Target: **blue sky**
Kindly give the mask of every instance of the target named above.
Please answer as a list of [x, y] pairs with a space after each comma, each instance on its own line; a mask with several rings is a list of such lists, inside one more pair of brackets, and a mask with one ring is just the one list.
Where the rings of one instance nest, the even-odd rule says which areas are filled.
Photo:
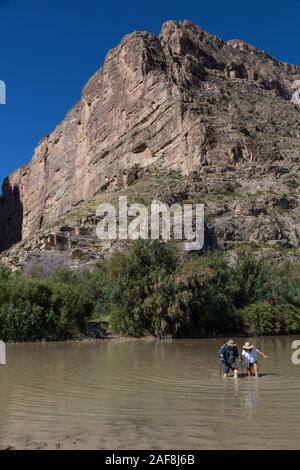
[[136, 30], [144, 30], [159, 34], [162, 23], [167, 20], [189, 19], [203, 27], [207, 31], [227, 39], [241, 38], [267, 51], [279, 59], [300, 65], [300, 51], [299, 28], [300, 0], [273, 1], [265, 0], [246, 2], [239, 0], [152, 0], [148, 2], [144, 0], [112, 0], [103, 2], [99, 0], [0, 0], [0, 79], [7, 83], [7, 105], [0, 105], [0, 181], [13, 170], [31, 159], [34, 148], [42, 137], [54, 128], [64, 117], [69, 108], [80, 98], [81, 90], [88, 79], [102, 63], [108, 50], [118, 44], [124, 34]]

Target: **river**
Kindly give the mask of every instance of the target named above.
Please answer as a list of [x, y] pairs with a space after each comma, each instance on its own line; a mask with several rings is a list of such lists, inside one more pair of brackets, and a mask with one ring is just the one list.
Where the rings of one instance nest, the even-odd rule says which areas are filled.
[[210, 339], [158, 341], [143, 340], [131, 341], [108, 340], [95, 342], [82, 342], [34, 344], [12, 344], [7, 346], [7, 366], [0, 366], [0, 449], [12, 446], [17, 449], [94, 449], [300, 449], [300, 366], [292, 365], [291, 356], [293, 351], [291, 346], [296, 336], [257, 338], [256, 345], [268, 355], [269, 359], [259, 359], [261, 378], [220, 379], [217, 351], [223, 340]]

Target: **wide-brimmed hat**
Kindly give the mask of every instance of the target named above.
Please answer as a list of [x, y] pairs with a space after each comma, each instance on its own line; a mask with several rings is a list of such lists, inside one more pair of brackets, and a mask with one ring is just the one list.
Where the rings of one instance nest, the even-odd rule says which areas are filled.
[[244, 346], [243, 344], [243, 349], [253, 349], [254, 347], [248, 340], [247, 342], [245, 342]]
[[228, 345], [226, 346], [231, 346], [232, 347], [236, 346], [236, 344], [233, 339], [229, 339], [226, 344]]

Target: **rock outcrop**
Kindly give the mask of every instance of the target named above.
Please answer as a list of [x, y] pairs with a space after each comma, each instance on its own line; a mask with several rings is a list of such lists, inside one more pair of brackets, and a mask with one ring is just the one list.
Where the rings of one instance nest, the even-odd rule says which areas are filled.
[[[276, 60], [264, 52], [239, 40], [226, 41], [205, 32], [199, 27], [188, 21], [177, 22], [169, 21], [163, 25], [159, 38], [147, 32], [137, 32], [127, 35], [116, 48], [109, 52], [102, 67], [90, 80], [83, 91], [81, 100], [74, 106], [60, 125], [40, 142], [31, 161], [8, 177], [5, 181], [0, 202], [0, 251], [6, 250], [17, 243], [42, 250], [48, 247], [49, 230], [66, 217], [105, 194], [125, 188], [139, 179], [137, 173], [149, 168], [159, 172], [175, 172], [180, 176], [177, 190], [186, 197], [205, 196], [212, 223], [212, 230], [221, 246], [227, 240], [284, 240], [287, 233], [293, 233], [287, 243], [298, 248], [300, 229], [299, 223], [300, 107], [299, 91], [300, 68]], [[273, 198], [272, 193], [293, 202], [293, 207], [284, 209], [293, 212], [287, 214]], [[266, 214], [262, 211], [272, 212], [272, 221], [266, 222]], [[213, 216], [215, 203], [221, 204], [221, 199], [224, 203]], [[209, 194], [214, 194], [213, 203], [209, 203]], [[64, 245], [74, 254], [74, 246]], [[61, 231], [57, 227], [51, 235]], [[228, 194], [231, 204], [225, 199]], [[38, 244], [42, 237], [45, 243]]]

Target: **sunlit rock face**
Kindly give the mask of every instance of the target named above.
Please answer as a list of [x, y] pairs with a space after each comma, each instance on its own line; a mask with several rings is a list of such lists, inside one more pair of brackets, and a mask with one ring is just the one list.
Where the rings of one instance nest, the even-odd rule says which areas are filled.
[[[31, 240], [85, 204], [93, 201], [108, 190], [122, 187], [128, 183], [127, 177], [136, 166], [143, 170], [155, 167], [163, 172], [176, 171], [182, 178], [182, 194], [186, 194], [186, 179], [193, 180], [193, 192], [236, 191], [253, 193], [261, 191], [289, 192], [292, 187], [297, 191], [296, 178], [300, 153], [300, 109], [291, 103], [299, 104], [300, 67], [279, 62], [264, 52], [240, 40], [225, 41], [209, 34], [189, 21], [168, 21], [163, 26], [159, 36], [144, 32], [137, 32], [127, 35], [116, 48], [109, 52], [102, 67], [97, 71], [84, 88], [80, 101], [71, 109], [62, 123], [40, 141], [30, 162], [10, 175], [5, 182], [0, 203], [0, 250], [6, 249], [21, 240]], [[217, 236], [234, 240], [285, 238], [285, 229], [292, 232], [296, 244], [299, 227], [290, 221], [282, 224], [281, 230], [261, 227], [239, 228], [218, 218]], [[261, 208], [253, 211], [254, 215], [263, 212]]]
[[292, 102], [298, 105], [300, 105], [300, 80], [296, 80], [293, 84], [293, 88], [295, 91], [293, 93], [292, 98]]

